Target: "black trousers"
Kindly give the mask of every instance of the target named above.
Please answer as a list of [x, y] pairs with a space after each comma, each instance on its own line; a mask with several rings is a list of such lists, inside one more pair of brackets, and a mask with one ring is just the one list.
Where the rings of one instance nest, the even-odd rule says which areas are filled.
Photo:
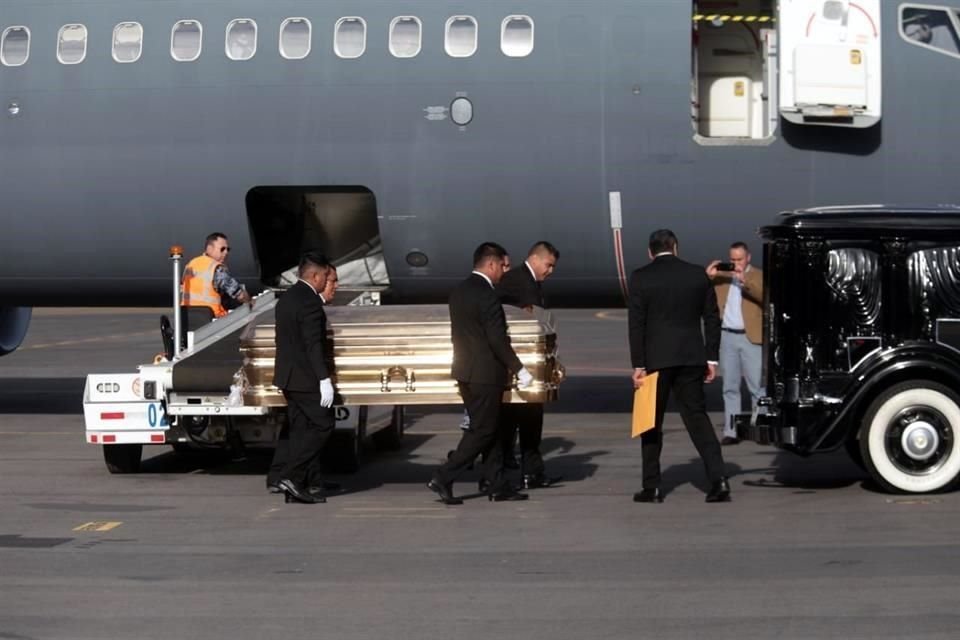
[[[275, 485], [283, 478], [282, 473], [289, 460], [290, 436], [289, 419], [284, 422], [279, 433], [272, 461], [267, 474], [267, 485]], [[307, 487], [319, 487], [322, 482], [322, 474], [319, 456], [308, 470], [306, 480]]]
[[709, 482], [715, 482], [725, 475], [721, 449], [705, 407], [703, 381], [706, 365], [694, 367], [670, 367], [659, 371], [655, 428], [642, 435], [643, 488], [658, 488], [661, 480], [660, 456], [662, 448], [662, 426], [668, 398], [673, 393], [680, 411], [683, 423], [704, 464]]
[[333, 407], [326, 408], [321, 405], [321, 396], [319, 392], [307, 392], [283, 391], [287, 404], [289, 436], [285, 447], [281, 447], [279, 441], [271, 469], [271, 475], [286, 455], [286, 462], [277, 474], [276, 481], [284, 479], [290, 480], [298, 487], [305, 487], [310, 482], [316, 484], [319, 480], [319, 458], [325, 444], [335, 426], [335, 419]]
[[544, 412], [544, 405], [539, 403], [504, 403], [501, 408], [500, 429], [504, 455], [512, 455], [514, 442], [519, 430], [519, 438], [521, 454], [521, 470], [523, 475], [542, 475], [544, 471], [544, 465], [540, 449], [542, 439]]
[[457, 448], [450, 456], [446, 462], [435, 471], [434, 480], [443, 485], [451, 484], [461, 472], [474, 462], [478, 455], [484, 455], [481, 472], [486, 480], [490, 483], [491, 491], [496, 492], [502, 490], [506, 484], [503, 472], [503, 458], [499, 435], [499, 417], [504, 389], [500, 386], [459, 382], [459, 389], [470, 418], [471, 428], [463, 433]]

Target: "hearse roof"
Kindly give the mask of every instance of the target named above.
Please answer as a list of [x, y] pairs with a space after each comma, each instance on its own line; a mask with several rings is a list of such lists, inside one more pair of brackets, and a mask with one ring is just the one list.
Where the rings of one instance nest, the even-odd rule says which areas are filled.
[[929, 231], [947, 231], [960, 232], [960, 205], [917, 206], [854, 205], [850, 206], [820, 207], [783, 212], [770, 224], [761, 229], [762, 236], [802, 233], [806, 231], [831, 234], [844, 233], [872, 235], [877, 232], [910, 233]]

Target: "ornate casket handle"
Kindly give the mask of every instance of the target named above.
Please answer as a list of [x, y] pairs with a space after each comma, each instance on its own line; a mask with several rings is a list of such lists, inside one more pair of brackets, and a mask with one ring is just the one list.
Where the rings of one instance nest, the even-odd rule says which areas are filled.
[[414, 393], [416, 380], [414, 371], [400, 366], [395, 366], [386, 370], [382, 370], [380, 376], [381, 392], [391, 392], [390, 385], [391, 381], [395, 376], [399, 376], [403, 378], [405, 383], [405, 391]]

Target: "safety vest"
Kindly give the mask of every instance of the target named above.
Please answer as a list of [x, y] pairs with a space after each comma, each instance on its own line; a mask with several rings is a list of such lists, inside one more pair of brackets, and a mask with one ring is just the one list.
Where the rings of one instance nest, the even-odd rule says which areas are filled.
[[214, 274], [220, 263], [205, 255], [202, 255], [191, 260], [185, 267], [181, 287], [181, 305], [187, 307], [207, 307], [211, 309], [215, 317], [223, 317], [227, 312], [221, 303], [221, 297], [214, 287]]

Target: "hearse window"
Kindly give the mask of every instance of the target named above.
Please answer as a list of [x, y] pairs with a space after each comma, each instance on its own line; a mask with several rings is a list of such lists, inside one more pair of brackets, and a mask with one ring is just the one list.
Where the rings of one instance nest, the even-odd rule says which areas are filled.
[[11, 26], [4, 30], [0, 42], [0, 62], [5, 66], [19, 66], [25, 64], [29, 56], [30, 40], [30, 32], [28, 28], [24, 26]]
[[531, 54], [534, 44], [534, 25], [532, 20], [529, 16], [521, 15], [513, 15], [504, 19], [501, 28], [501, 50], [508, 57], [524, 57]]
[[202, 48], [202, 25], [196, 20], [181, 20], [174, 25], [171, 35], [171, 55], [175, 61], [190, 62], [197, 60], [201, 54]]
[[445, 49], [447, 54], [452, 57], [471, 57], [477, 50], [477, 34], [478, 28], [477, 21], [472, 16], [452, 16], [447, 20], [445, 30]]
[[958, 33], [959, 26], [957, 12], [948, 8], [921, 6], [900, 5], [900, 25], [901, 35], [912, 44], [944, 53], [953, 56], [960, 57], [960, 39]]
[[394, 18], [391, 22], [389, 32], [389, 50], [392, 55], [399, 58], [412, 58], [420, 53], [422, 25], [419, 18], [411, 16], [401, 16]]
[[69, 65], [81, 63], [85, 59], [87, 44], [87, 30], [85, 26], [81, 24], [69, 24], [61, 27], [58, 36], [57, 58], [63, 64]]
[[143, 28], [139, 23], [133, 22], [118, 23], [114, 29], [113, 36], [112, 55], [115, 61], [119, 63], [132, 63], [137, 61], [140, 57], [142, 52], [143, 32]]
[[279, 48], [281, 56], [287, 59], [294, 60], [304, 59], [308, 56], [311, 49], [312, 24], [307, 18], [289, 18], [283, 21], [280, 30], [280, 40]]
[[257, 24], [251, 19], [234, 19], [226, 26], [225, 53], [229, 59], [240, 61], [251, 59], [255, 54], [257, 46]]
[[365, 50], [366, 38], [366, 22], [361, 17], [344, 17], [339, 19], [335, 26], [334, 45], [334, 50], [337, 56], [350, 59], [362, 56]]

